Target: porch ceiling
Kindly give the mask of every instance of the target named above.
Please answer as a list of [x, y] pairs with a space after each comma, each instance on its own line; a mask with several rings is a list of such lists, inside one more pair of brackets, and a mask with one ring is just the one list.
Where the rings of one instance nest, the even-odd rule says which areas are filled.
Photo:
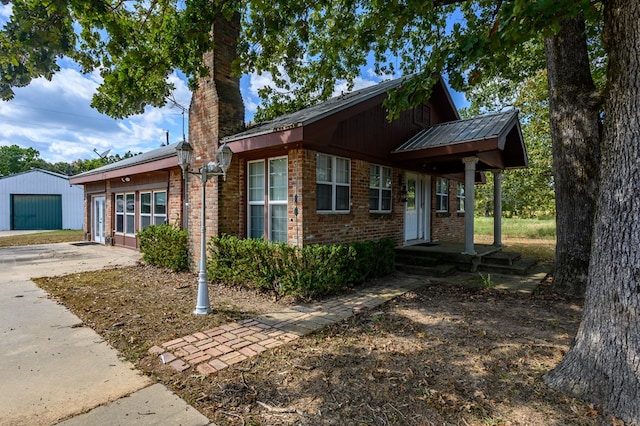
[[460, 173], [465, 170], [461, 158], [475, 156], [480, 159], [476, 170], [519, 168], [526, 167], [528, 163], [527, 155], [518, 120], [518, 112], [514, 110], [502, 113], [494, 114], [440, 124], [424, 129], [392, 152], [392, 159], [404, 167], [434, 174], [447, 174]]

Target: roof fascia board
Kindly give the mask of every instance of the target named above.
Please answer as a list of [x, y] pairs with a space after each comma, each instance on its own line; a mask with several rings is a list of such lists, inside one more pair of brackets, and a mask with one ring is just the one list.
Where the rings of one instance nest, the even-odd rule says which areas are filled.
[[444, 156], [453, 154], [466, 153], [473, 155], [478, 152], [496, 150], [499, 141], [495, 137], [486, 139], [463, 142], [422, 149], [418, 149], [409, 151], [395, 152], [391, 153], [393, 159], [397, 161], [410, 160], [414, 160], [421, 157], [427, 157]]
[[304, 136], [303, 127], [300, 126], [275, 132], [265, 132], [255, 135], [251, 135], [247, 137], [231, 141], [227, 141], [227, 146], [231, 149], [234, 154], [238, 154], [249, 151], [280, 146], [300, 142]]
[[178, 160], [177, 155], [163, 159], [144, 163], [130, 166], [87, 175], [70, 178], [70, 184], [81, 184], [117, 178], [129, 175], [132, 175], [160, 170], [169, 168], [178, 167]]

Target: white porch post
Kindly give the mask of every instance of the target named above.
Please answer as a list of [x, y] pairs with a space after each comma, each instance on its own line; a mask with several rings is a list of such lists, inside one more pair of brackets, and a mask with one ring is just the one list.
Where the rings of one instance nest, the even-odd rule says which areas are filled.
[[502, 246], [501, 224], [502, 212], [502, 182], [503, 170], [496, 169], [492, 170], [494, 178], [494, 220], [494, 246]]
[[475, 198], [475, 175], [476, 165], [479, 160], [477, 157], [466, 157], [462, 160], [465, 165], [465, 250], [462, 254], [476, 255], [474, 244], [474, 220]]

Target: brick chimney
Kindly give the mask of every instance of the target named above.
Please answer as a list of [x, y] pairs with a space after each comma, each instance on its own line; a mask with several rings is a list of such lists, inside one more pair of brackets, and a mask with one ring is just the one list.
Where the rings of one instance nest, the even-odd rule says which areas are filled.
[[[240, 78], [232, 74], [232, 64], [237, 56], [237, 42], [240, 30], [240, 15], [236, 13], [230, 22], [220, 16], [213, 24], [214, 50], [204, 55], [204, 64], [211, 69], [210, 75], [200, 79], [198, 88], [192, 96], [189, 114], [189, 142], [194, 149], [192, 157], [191, 170], [195, 171], [204, 164], [215, 160], [215, 154], [220, 144], [220, 139], [244, 129], [244, 107], [240, 91]], [[206, 188], [206, 224], [207, 240], [220, 232], [236, 235], [240, 232], [239, 162], [238, 158], [234, 158], [225, 181], [220, 177], [211, 177]], [[199, 176], [191, 175], [189, 179], [189, 243], [193, 266], [197, 267], [200, 255], [202, 197], [201, 193], [202, 187]]]

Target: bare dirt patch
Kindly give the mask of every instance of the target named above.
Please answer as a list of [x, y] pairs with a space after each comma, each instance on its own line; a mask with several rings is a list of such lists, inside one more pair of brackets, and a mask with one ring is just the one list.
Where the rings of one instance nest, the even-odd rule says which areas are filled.
[[285, 345], [265, 352], [212, 375], [202, 376], [192, 369], [179, 373], [162, 364], [158, 358], [147, 354], [148, 348], [166, 341], [225, 323], [271, 311], [292, 301], [276, 301], [256, 291], [211, 284], [210, 291], [214, 315], [194, 316], [196, 276], [190, 273], [173, 273], [162, 269], [142, 265], [134, 267], [37, 280], [38, 284], [63, 303], [145, 373], [166, 385], [218, 425], [600, 425], [597, 411], [583, 402], [551, 390], [542, 382], [542, 376], [557, 364], [566, 352], [579, 324], [582, 309], [579, 303], [551, 296], [532, 297], [492, 290], [433, 284], [395, 299], [388, 303]]

